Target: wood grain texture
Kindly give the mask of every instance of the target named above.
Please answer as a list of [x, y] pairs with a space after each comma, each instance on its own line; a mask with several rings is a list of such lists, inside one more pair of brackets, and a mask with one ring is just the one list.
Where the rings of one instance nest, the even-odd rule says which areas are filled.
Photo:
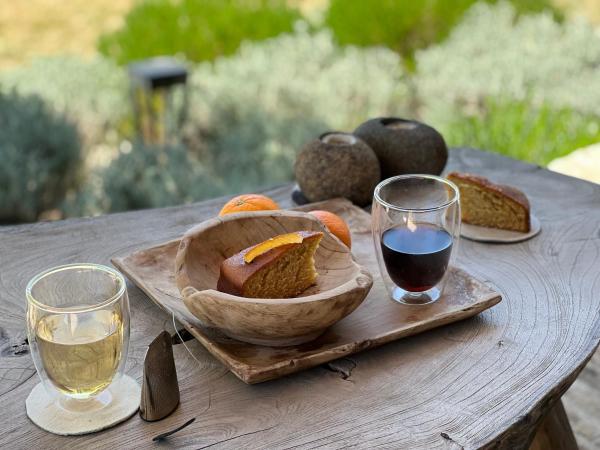
[[[307, 209], [331, 210], [349, 222], [354, 235], [353, 251], [356, 259], [371, 272], [374, 279], [373, 287], [366, 300], [354, 313], [334, 325], [314, 341], [288, 348], [269, 348], [241, 343], [205, 326], [213, 315], [219, 322], [235, 319], [237, 323], [249, 317], [253, 326], [271, 329], [278, 333], [287, 328], [305, 333], [303, 326], [315, 327], [315, 313], [325, 313], [324, 321], [336, 314], [335, 318], [346, 315], [363, 301], [366, 285], [356, 294], [354, 286], [341, 298], [337, 295], [317, 302], [323, 306], [317, 311], [313, 302], [307, 304], [304, 296], [294, 300], [283, 300], [274, 305], [271, 300], [242, 299], [216, 304], [214, 310], [199, 311], [190, 294], [183, 302], [173, 279], [175, 252], [180, 258], [182, 245], [177, 241], [136, 252], [125, 257], [113, 259], [114, 263], [161, 307], [175, 316], [216, 357], [246, 383], [255, 383], [273, 379], [395, 340], [476, 315], [501, 301], [499, 294], [459, 269], [451, 268], [444, 296], [437, 303], [417, 307], [399, 304], [390, 300], [380, 276], [370, 234], [360, 233], [360, 230], [370, 229], [370, 215], [342, 198], [301, 207]], [[323, 253], [315, 255], [320, 281], [314, 289], [332, 288], [341, 283], [336, 277], [331, 279], [325, 271], [334, 268], [348, 270], [347, 277], [351, 282], [368, 277], [362, 268], [353, 262], [346, 247], [337, 240], [324, 241], [320, 248]], [[206, 271], [193, 277], [206, 288], [216, 285], [217, 274]], [[285, 321], [277, 311], [281, 308], [292, 308], [295, 324]], [[213, 257], [206, 254], [193, 259], [201, 267], [214, 266], [215, 262], [205, 262]], [[348, 260], [333, 261], [329, 247], [343, 252]], [[234, 246], [228, 251], [216, 252], [220, 259], [238, 250], [238, 246]], [[192, 275], [180, 276], [180, 287], [191, 283]], [[211, 253], [210, 244], [198, 243], [198, 251]], [[282, 231], [270, 220], [266, 230]], [[221, 246], [219, 239], [208, 239], [216, 245]], [[369, 274], [368, 279], [360, 283], [371, 283], [372, 278]], [[304, 326], [305, 317], [314, 317]], [[261, 235], [257, 240], [263, 240], [270, 235]], [[238, 301], [242, 302], [242, 314], [238, 314], [240, 307]], [[251, 241], [241, 244], [248, 247]], [[306, 216], [296, 213], [300, 219]], [[222, 295], [225, 300], [230, 296]], [[181, 303], [187, 304], [188, 310]]]
[[[503, 295], [502, 303], [476, 317], [352, 356], [342, 371], [323, 366], [259, 385], [244, 385], [194, 340], [185, 342], [199, 362], [194, 361], [180, 344], [174, 347], [181, 392], [181, 406], [165, 420], [148, 424], [137, 416], [103, 433], [77, 437], [55, 437], [35, 427], [25, 416], [24, 400], [37, 381], [25, 338], [25, 285], [32, 276], [50, 266], [81, 260], [107, 264], [111, 258], [178, 237], [192, 225], [217, 214], [224, 199], [181, 207], [117, 214], [104, 217], [0, 228], [0, 359], [0, 448], [86, 449], [91, 448], [148, 448], [152, 437], [172, 429], [195, 416], [197, 421], [169, 438], [164, 444], [179, 448], [237, 448], [342, 447], [352, 445], [362, 448], [518, 448], [528, 444], [542, 419], [573, 382], [595, 350], [600, 340], [600, 187], [499, 156], [467, 149], [452, 150], [448, 169], [474, 172], [525, 190], [544, 229], [535, 239], [512, 245], [491, 245], [462, 240], [457, 261], [480, 279], [485, 280]], [[147, 299], [141, 291], [130, 284], [132, 334], [127, 372], [140, 380], [146, 345], [173, 320]], [[267, 192], [284, 207], [290, 204], [291, 185]], [[517, 442], [513, 436], [526, 436]]]
[[600, 448], [600, 403], [597, 398], [600, 398], [600, 351], [597, 350], [594, 355], [581, 374], [561, 399], [563, 403], [578, 444], [581, 450], [596, 450]]
[[530, 446], [530, 450], [577, 450], [578, 446], [562, 402], [560, 399], [547, 414], [540, 425], [537, 431], [533, 441]]
[[[161, 264], [148, 265], [148, 255], [153, 254], [149, 249], [122, 259], [117, 258], [113, 261], [130, 274], [139, 267], [138, 278], [149, 288], [145, 291], [155, 296], [157, 303], [163, 305], [162, 298], [170, 305], [173, 301], [172, 296], [166, 296], [152, 287], [153, 282], [160, 278], [171, 281], [175, 272], [175, 280], [184, 303], [193, 316], [187, 315], [185, 323], [197, 323], [197, 319], [206, 327], [214, 328], [232, 338], [253, 344], [278, 347], [303, 344], [313, 340], [322, 334], [328, 328], [355, 310], [365, 298], [373, 283], [373, 278], [369, 271], [355, 262], [348, 247], [332, 234], [312, 215], [296, 211], [282, 210], [233, 214], [204, 221], [187, 232], [180, 242], [175, 260], [171, 260], [167, 265]], [[226, 259], [246, 248], [264, 241], [277, 235], [301, 230], [322, 232], [323, 236], [314, 255], [314, 265], [319, 275], [315, 284], [294, 298], [270, 299], [245, 298], [216, 291], [221, 263]], [[187, 329], [193, 333], [197, 325]], [[156, 259], [160, 261], [161, 255], [156, 255]], [[166, 250], [160, 245], [159, 251]]]

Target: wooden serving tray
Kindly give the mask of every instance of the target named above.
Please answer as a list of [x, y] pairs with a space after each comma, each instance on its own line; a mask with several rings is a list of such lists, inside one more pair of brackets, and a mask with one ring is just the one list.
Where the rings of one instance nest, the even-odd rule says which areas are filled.
[[179, 239], [113, 259], [113, 264], [126, 275], [158, 305], [170, 313], [218, 359], [243, 381], [251, 384], [273, 379], [401, 338], [473, 316], [501, 301], [500, 295], [461, 269], [451, 267], [444, 295], [434, 304], [422, 306], [409, 306], [396, 303], [390, 299], [381, 279], [371, 237], [371, 216], [345, 199], [335, 199], [315, 204], [295, 208], [301, 210], [325, 209], [340, 215], [348, 222], [352, 233], [352, 250], [356, 260], [370, 270], [374, 279], [373, 287], [368, 296], [358, 309], [332, 327], [316, 340], [302, 345], [279, 348], [266, 347], [244, 343], [227, 337], [218, 331], [203, 326], [186, 308], [175, 284], [173, 273], [175, 255], [179, 244]]

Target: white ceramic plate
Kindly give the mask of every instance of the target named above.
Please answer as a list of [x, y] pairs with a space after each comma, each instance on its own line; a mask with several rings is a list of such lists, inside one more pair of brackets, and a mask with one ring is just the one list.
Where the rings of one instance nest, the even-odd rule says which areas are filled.
[[525, 233], [491, 228], [462, 223], [461, 228], [461, 236], [467, 239], [480, 242], [497, 243], [515, 243], [524, 241], [530, 239], [538, 234], [541, 230], [541, 224], [535, 215], [531, 214], [530, 217], [531, 228], [529, 232]]

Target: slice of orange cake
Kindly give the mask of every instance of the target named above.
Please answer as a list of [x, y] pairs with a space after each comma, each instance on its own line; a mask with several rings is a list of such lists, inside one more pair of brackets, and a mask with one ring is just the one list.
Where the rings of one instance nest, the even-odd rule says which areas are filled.
[[317, 274], [314, 264], [314, 254], [323, 236], [323, 232], [315, 231], [299, 231], [276, 236], [254, 246], [247, 248], [225, 260], [221, 264], [217, 289], [222, 292], [250, 298], [287, 298], [296, 296], [315, 283]]
[[467, 173], [451, 172], [446, 178], [455, 183], [459, 189], [462, 221], [466, 223], [487, 227], [523, 232], [528, 232], [530, 228], [530, 207], [528, 199], [523, 192], [511, 186], [495, 184], [483, 177]]

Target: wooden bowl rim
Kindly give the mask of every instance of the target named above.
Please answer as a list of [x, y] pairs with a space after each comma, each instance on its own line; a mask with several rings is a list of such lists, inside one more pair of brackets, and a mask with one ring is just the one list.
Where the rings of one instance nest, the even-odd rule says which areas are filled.
[[[250, 304], [283, 305], [299, 304], [327, 300], [355, 289], [368, 290], [372, 286], [373, 278], [369, 271], [355, 261], [350, 249], [334, 235], [314, 216], [306, 212], [283, 210], [272, 210], [270, 211], [258, 211], [233, 213], [212, 218], [196, 225], [184, 233], [180, 246], [177, 252], [175, 272], [176, 283], [183, 297], [189, 298], [201, 295], [224, 301]], [[355, 269], [355, 275], [342, 284], [332, 289], [302, 297], [282, 298], [248, 298], [225, 293], [212, 289], [199, 290], [190, 284], [189, 277], [185, 274], [180, 274], [189, 247], [188, 243], [199, 234], [227, 222], [246, 218], [277, 217], [286, 217], [284, 216], [305, 218], [317, 223], [323, 232], [334, 239], [339, 248], [348, 254], [352, 265]], [[187, 284], [181, 287], [182, 282]]]

